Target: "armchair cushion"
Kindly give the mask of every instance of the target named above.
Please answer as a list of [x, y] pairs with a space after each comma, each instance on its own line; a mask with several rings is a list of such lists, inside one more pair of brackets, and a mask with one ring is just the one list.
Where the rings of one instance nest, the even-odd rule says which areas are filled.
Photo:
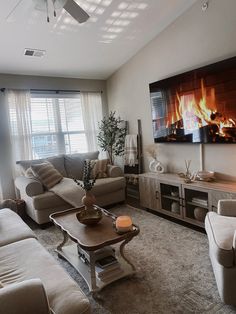
[[217, 211], [219, 215], [227, 216], [236, 217], [236, 200], [234, 199], [226, 199], [224, 200], [219, 200], [218, 205]]
[[37, 279], [32, 279], [17, 283], [11, 284], [6, 286], [0, 290], [0, 305], [1, 303], [0, 313], [9, 314], [49, 314], [50, 312], [49, 306], [46, 294], [41, 280]]
[[214, 212], [208, 212], [205, 221], [205, 226], [207, 234], [208, 234], [210, 251], [216, 258], [219, 263], [220, 264], [225, 267], [233, 267], [235, 264], [235, 252], [233, 247], [234, 245], [234, 236], [236, 228], [236, 217], [232, 217], [222, 216]]

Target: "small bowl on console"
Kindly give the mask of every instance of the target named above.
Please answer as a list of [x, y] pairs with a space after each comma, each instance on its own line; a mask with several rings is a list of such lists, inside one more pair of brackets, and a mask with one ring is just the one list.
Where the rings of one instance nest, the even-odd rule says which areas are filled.
[[197, 176], [198, 179], [202, 181], [210, 181], [214, 179], [214, 174], [216, 174], [212, 171], [198, 171]]

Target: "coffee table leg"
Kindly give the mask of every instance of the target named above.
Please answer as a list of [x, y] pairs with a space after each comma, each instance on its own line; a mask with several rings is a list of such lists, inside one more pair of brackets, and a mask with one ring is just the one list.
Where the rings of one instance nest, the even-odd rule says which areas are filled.
[[96, 281], [95, 264], [95, 256], [94, 252], [89, 252], [90, 260], [90, 272], [91, 286], [91, 290], [93, 293], [97, 291], [98, 289], [97, 284], [96, 286]]
[[63, 240], [57, 247], [56, 251], [62, 252], [62, 248], [68, 240], [68, 235], [64, 230], [63, 233]]
[[137, 270], [135, 268], [135, 267], [128, 259], [124, 254], [124, 248], [127, 243], [131, 241], [132, 238], [128, 239], [127, 239], [121, 243], [120, 248], [120, 254], [123, 259], [131, 266], [133, 271]]

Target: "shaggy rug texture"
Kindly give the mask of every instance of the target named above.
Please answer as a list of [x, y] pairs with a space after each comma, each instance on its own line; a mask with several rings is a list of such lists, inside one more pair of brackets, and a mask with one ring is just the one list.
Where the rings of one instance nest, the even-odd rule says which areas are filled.
[[147, 212], [127, 205], [118, 205], [109, 210], [118, 215], [126, 214], [131, 216], [134, 223], [140, 227], [140, 234], [131, 241], [126, 247], [126, 254], [135, 265], [138, 273], [130, 278], [122, 279], [104, 288], [100, 293], [102, 300], [95, 300], [91, 295], [85, 282], [75, 269], [65, 261], [58, 258], [54, 250], [63, 237], [60, 231], [54, 225], [42, 231], [31, 223], [30, 225], [34, 230], [40, 242], [59, 262], [77, 283], [88, 297], [91, 303], [92, 313], [101, 314], [133, 314], [192, 313], [223, 314], [236, 313], [236, 309], [225, 305], [220, 301], [210, 261], [208, 255], [208, 237], [204, 234]]

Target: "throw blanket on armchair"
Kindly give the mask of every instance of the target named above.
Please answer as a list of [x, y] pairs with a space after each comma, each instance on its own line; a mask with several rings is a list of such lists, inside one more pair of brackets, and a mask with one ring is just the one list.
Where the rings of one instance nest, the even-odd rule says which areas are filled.
[[68, 203], [72, 205], [74, 207], [79, 207], [83, 205], [81, 200], [84, 195], [85, 194], [83, 189], [74, 182], [73, 179], [67, 178], [64, 177], [61, 181], [50, 189], [50, 191], [51, 191], [60, 197]]

